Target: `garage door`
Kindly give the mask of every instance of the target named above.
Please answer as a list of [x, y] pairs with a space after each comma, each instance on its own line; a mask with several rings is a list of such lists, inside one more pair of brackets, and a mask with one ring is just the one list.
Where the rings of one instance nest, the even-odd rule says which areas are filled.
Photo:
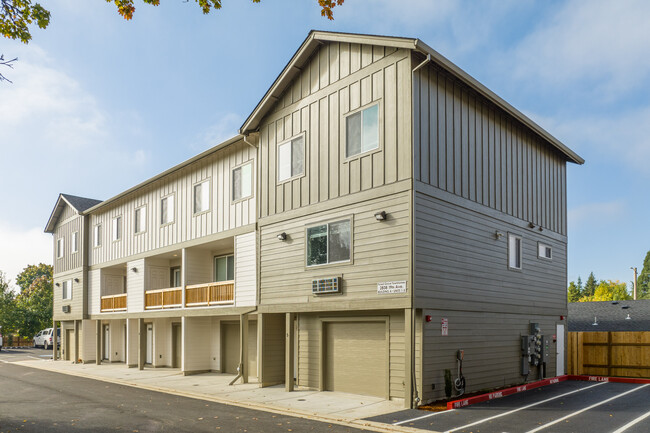
[[385, 322], [325, 322], [323, 331], [324, 353], [324, 389], [328, 390], [383, 397], [387, 397], [388, 369], [387, 355], [388, 347]]
[[224, 373], [236, 374], [240, 358], [240, 346], [239, 323], [222, 323], [221, 330], [221, 335], [222, 343], [221, 347], [222, 353], [222, 367], [221, 371]]

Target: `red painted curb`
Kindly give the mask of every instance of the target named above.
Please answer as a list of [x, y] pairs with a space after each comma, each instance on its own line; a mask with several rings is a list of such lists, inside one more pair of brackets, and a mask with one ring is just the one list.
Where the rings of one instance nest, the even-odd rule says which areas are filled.
[[481, 395], [453, 401], [447, 403], [447, 409], [455, 409], [486, 401], [498, 398], [536, 388], [568, 380], [572, 377], [570, 376], [565, 375], [529, 383]]
[[599, 376], [579, 375], [569, 375], [568, 378], [569, 380], [584, 381], [607, 382], [621, 383], [644, 384], [650, 384], [650, 379], [640, 378], [614, 377]]

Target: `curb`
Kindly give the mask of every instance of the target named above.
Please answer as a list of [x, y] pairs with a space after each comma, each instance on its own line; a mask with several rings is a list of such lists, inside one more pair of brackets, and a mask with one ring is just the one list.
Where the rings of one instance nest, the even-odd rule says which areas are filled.
[[582, 381], [608, 382], [619, 383], [644, 384], [650, 384], [650, 379], [640, 378], [614, 377], [599, 376], [579, 375], [568, 375], [569, 380]]
[[203, 394], [176, 390], [169, 388], [140, 384], [120, 379], [103, 377], [80, 372], [58, 370], [45, 365], [33, 365], [32, 361], [25, 362], [15, 362], [14, 364], [47, 371], [101, 381], [113, 384], [128, 386], [141, 389], [212, 402], [256, 410], [317, 421], [327, 423], [341, 425], [364, 430], [385, 433], [437, 433], [428, 430], [399, 426], [361, 419], [349, 419], [298, 410], [259, 403], [239, 401]]

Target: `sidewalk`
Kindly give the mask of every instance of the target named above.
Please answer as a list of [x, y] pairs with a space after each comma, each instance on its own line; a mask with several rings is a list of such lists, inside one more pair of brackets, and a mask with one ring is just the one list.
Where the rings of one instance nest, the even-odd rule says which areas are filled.
[[376, 397], [362, 396], [338, 392], [323, 392], [308, 390], [285, 392], [283, 385], [261, 388], [257, 383], [228, 385], [235, 376], [230, 374], [209, 373], [187, 376], [183, 376], [179, 369], [165, 368], [147, 368], [143, 370], [128, 368], [123, 364], [73, 364], [68, 361], [32, 360], [15, 362], [15, 364], [104, 381], [156, 391], [232, 405], [322, 421], [382, 432], [413, 432], [421, 430], [363, 420], [367, 418], [402, 410], [404, 404], [400, 401], [390, 401]]

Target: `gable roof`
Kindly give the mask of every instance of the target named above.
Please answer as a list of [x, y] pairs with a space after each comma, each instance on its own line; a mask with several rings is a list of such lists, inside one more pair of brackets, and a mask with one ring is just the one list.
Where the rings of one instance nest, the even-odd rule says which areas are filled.
[[55, 206], [45, 228], [45, 233], [52, 233], [57, 222], [66, 205], [77, 211], [77, 213], [82, 214], [83, 212], [101, 202], [100, 200], [91, 199], [67, 194], [60, 193]]
[[499, 107], [529, 128], [543, 139], [561, 152], [569, 161], [579, 164], [583, 164], [584, 160], [572, 150], [550, 134], [540, 126], [436, 51], [418, 39], [412, 38], [368, 35], [319, 31], [312, 30], [269, 89], [240, 128], [240, 133], [246, 135], [257, 130], [262, 119], [268, 112], [296, 77], [300, 74], [314, 52], [318, 50], [323, 42], [341, 42], [384, 46], [407, 49], [429, 56], [432, 60]]
[[626, 331], [650, 331], [650, 300], [630, 300], [628, 301], [579, 302], [568, 304], [568, 331], [573, 332], [582, 332], [609, 331], [613, 332]]

